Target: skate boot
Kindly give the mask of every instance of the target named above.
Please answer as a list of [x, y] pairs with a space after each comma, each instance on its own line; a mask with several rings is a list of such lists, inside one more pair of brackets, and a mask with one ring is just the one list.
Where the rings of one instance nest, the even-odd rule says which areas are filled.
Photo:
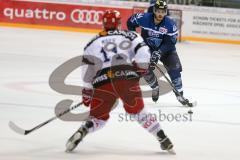
[[165, 150], [172, 154], [176, 154], [174, 150], [173, 149], [173, 145], [169, 138], [164, 134], [163, 130], [160, 130], [157, 134], [158, 141], [160, 142], [160, 146], [162, 150]]
[[159, 86], [154, 87], [156, 88], [152, 88], [152, 99], [155, 103], [158, 99], [159, 97]]
[[190, 100], [183, 98], [183, 91], [180, 91], [182, 92], [178, 92], [182, 95], [180, 96], [175, 93], [177, 99], [182, 105], [186, 105], [190, 102], [188, 101]]
[[74, 150], [77, 146], [87, 134], [88, 132], [87, 128], [84, 126], [83, 126], [79, 128], [69, 139], [66, 144], [66, 152], [70, 152]]

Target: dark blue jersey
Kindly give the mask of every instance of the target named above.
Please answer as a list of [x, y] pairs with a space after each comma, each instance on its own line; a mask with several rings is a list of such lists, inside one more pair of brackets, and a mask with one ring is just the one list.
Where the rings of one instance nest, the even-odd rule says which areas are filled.
[[145, 42], [150, 48], [152, 51], [156, 50], [160, 50], [164, 53], [175, 51], [176, 49], [175, 45], [177, 41], [178, 32], [177, 27], [175, 23], [172, 19], [167, 16], [165, 16], [160, 24], [156, 25], [155, 25], [154, 21], [154, 17], [153, 13], [140, 13], [132, 15], [129, 19], [128, 18], [127, 25], [129, 30], [135, 31], [137, 27], [141, 27], [142, 31], [141, 30], [141, 34]]

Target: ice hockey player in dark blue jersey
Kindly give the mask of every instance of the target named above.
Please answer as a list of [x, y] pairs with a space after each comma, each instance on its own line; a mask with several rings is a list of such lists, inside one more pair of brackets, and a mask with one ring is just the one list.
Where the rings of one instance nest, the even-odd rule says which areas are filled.
[[149, 3], [150, 1], [150, 5], [148, 9], [148, 12], [153, 12], [153, 8], [156, 2], [156, 0], [150, 0]]
[[[153, 12], [145, 13], [138, 13], [133, 15], [128, 19], [127, 24], [129, 30], [135, 31], [137, 27], [141, 27], [141, 34], [145, 42], [149, 47], [151, 51], [151, 59], [152, 63], [156, 63], [160, 60], [166, 68], [172, 82], [176, 89], [183, 95], [182, 82], [181, 74], [182, 70], [182, 66], [175, 47], [177, 40], [178, 35], [178, 31], [177, 27], [175, 23], [171, 18], [167, 16], [167, 4], [166, 0], [156, 0], [153, 6]], [[157, 101], [159, 97], [159, 85], [153, 71], [155, 69], [154, 66], [150, 66], [149, 71], [144, 77], [145, 79], [152, 89], [152, 97], [153, 101]], [[181, 96], [176, 95], [179, 102], [185, 106], [188, 100], [184, 100]]]

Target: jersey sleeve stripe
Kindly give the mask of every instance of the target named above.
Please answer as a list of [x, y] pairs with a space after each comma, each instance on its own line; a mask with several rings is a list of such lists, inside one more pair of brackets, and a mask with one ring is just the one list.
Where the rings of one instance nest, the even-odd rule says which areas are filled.
[[164, 33], [159, 31], [153, 30], [153, 29], [141, 26], [140, 27], [146, 30], [151, 31], [155, 33], [162, 34], [163, 36]]
[[178, 31], [177, 31], [173, 33], [169, 33], [166, 35], [172, 36], [178, 34]]
[[135, 47], [134, 52], [136, 55], [137, 53], [137, 51], [142, 47], [147, 45], [143, 42], [141, 43], [140, 43]]
[[88, 65], [93, 65], [95, 64], [87, 59], [88, 58], [83, 57], [82, 62]]
[[167, 34], [163, 32], [154, 30], [150, 28], [147, 28], [142, 26], [140, 27], [146, 30], [152, 31], [152, 32], [164, 35], [165, 34], [171, 36], [178, 34], [178, 31], [177, 31], [173, 33], [167, 33]]

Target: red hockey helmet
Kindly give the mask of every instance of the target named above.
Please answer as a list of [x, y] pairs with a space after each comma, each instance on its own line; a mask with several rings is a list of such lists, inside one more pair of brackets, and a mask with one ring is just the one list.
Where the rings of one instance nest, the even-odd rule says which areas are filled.
[[103, 15], [103, 26], [106, 31], [111, 30], [113, 30], [118, 29], [118, 28], [121, 23], [121, 19], [120, 12], [116, 10], [106, 10], [104, 14]]

